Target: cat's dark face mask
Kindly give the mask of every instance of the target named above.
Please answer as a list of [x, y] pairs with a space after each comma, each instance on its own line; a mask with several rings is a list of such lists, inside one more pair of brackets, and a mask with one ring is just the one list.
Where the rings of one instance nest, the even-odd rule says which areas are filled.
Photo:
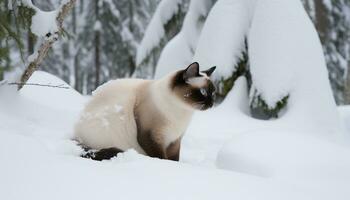
[[192, 107], [198, 110], [205, 110], [212, 107], [214, 103], [215, 97], [215, 87], [210, 78], [211, 75], [214, 71], [216, 67], [213, 67], [205, 71], [199, 72], [199, 65], [196, 61], [190, 65], [184, 70], [179, 71], [174, 78], [173, 82], [171, 87], [177, 95], [179, 97]]

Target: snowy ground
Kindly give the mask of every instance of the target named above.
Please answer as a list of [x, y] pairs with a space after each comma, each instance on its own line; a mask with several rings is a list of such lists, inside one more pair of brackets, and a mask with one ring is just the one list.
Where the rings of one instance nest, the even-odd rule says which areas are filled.
[[[347, 135], [338, 137], [331, 140], [312, 134], [283, 126], [277, 120], [267, 121], [253, 120], [246, 115], [245, 103], [240, 97], [244, 84], [241, 79], [237, 87], [220, 106], [209, 111], [196, 113], [184, 139], [180, 162], [176, 162], [146, 157], [130, 150], [109, 161], [98, 162], [77, 157], [81, 151], [70, 138], [72, 134], [72, 126], [87, 99], [73, 90], [59, 89], [44, 87], [26, 86], [19, 95], [2, 87], [0, 91], [0, 199], [46, 199], [185, 199], [266, 199], [270, 200], [301, 199], [332, 199], [343, 200], [350, 199], [350, 146], [347, 140]], [[44, 72], [36, 72], [29, 82], [60, 84], [62, 81]], [[350, 129], [350, 107], [339, 107], [338, 110], [343, 121], [348, 125], [346, 135]]]

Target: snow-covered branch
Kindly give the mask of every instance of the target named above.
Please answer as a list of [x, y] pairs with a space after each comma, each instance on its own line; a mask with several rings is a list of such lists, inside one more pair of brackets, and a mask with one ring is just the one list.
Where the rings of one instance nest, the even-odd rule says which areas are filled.
[[[53, 43], [57, 41], [59, 35], [63, 29], [63, 23], [64, 19], [72, 8], [76, 2], [76, 0], [67, 0], [63, 1], [61, 6], [57, 10], [49, 12], [45, 12], [34, 6], [30, 0], [24, 0], [23, 3], [24, 5], [34, 9], [36, 12], [32, 19], [32, 24], [31, 28], [33, 33], [37, 34], [39, 36], [44, 36], [39, 33], [45, 33], [45, 41], [41, 44], [39, 49], [30, 58], [29, 63], [22, 75], [19, 82], [18, 87], [19, 91], [42, 62], [46, 56]], [[36, 29], [39, 27], [45, 27], [48, 29], [42, 29], [44, 28]], [[51, 18], [53, 20], [46, 20]], [[44, 22], [46, 24], [41, 24]]]

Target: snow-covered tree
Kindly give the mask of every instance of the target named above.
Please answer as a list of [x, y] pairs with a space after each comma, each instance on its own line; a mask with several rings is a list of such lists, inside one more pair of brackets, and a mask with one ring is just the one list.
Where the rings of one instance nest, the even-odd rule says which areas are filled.
[[207, 67], [216, 65], [218, 67], [214, 76], [218, 89], [218, 97], [223, 98], [231, 89], [236, 79], [247, 71], [248, 66], [247, 59], [247, 48], [246, 39], [254, 10], [253, 11], [255, 0], [240, 1], [238, 0], [234, 1], [230, 0], [219, 0], [211, 10], [203, 28], [193, 60], [200, 60], [202, 65]]
[[[315, 30], [300, 1], [280, 1], [250, 0], [218, 0], [212, 8], [201, 31], [197, 32], [192, 30], [191, 33], [197, 34], [198, 42], [192, 39], [187, 43], [182, 42], [191, 48], [185, 49], [180, 40], [186, 40], [181, 31], [174, 39], [170, 41], [163, 51], [157, 67], [157, 77], [183, 66], [183, 62], [198, 61], [203, 67], [218, 66], [214, 78], [218, 86], [220, 94], [226, 95], [238, 77], [242, 75], [247, 77], [250, 95], [251, 116], [261, 118], [281, 117], [285, 109], [298, 104], [297, 108], [306, 113], [314, 112], [317, 106], [324, 103], [324, 111], [335, 118], [334, 106], [326, 70], [319, 40]], [[316, 90], [317, 84], [324, 91]], [[318, 104], [312, 102], [321, 97]], [[293, 31], [293, 35], [289, 35], [286, 31]], [[320, 118], [319, 120], [327, 124], [326, 120]], [[306, 83], [312, 78], [313, 83]], [[304, 90], [314, 91], [308, 93]], [[190, 6], [189, 13], [192, 11]]]
[[185, 14], [187, 7], [187, 0], [162, 0], [159, 4], [147, 28], [144, 36], [141, 43], [137, 49], [136, 62], [137, 70], [134, 76], [141, 77], [145, 77], [149, 78], [153, 77], [155, 71], [155, 67], [158, 61], [161, 52], [163, 48], [171, 38], [173, 38], [179, 31], [182, 25]]
[[172, 70], [177, 70], [190, 63], [196, 50], [198, 39], [200, 35], [203, 25], [210, 10], [216, 0], [191, 0], [188, 11], [185, 17], [181, 30], [174, 38], [169, 41], [162, 51], [159, 59], [157, 63], [155, 78], [161, 77], [168, 73]]

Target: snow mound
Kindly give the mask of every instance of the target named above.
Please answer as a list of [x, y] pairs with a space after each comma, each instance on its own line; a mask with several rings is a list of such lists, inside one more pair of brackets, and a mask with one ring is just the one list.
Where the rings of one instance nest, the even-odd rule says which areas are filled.
[[[329, 180], [331, 176], [335, 179], [346, 179], [350, 178], [350, 172], [343, 170], [350, 167], [350, 158], [345, 155], [349, 155], [350, 151], [349, 147], [343, 146], [306, 134], [298, 132], [255, 131], [243, 134], [235, 137], [222, 148], [218, 155], [217, 164], [221, 168], [248, 173], [262, 175], [268, 175], [273, 177], [308, 178], [324, 178]], [[257, 167], [255, 170], [253, 166], [262, 166], [261, 169]], [[267, 172], [260, 174], [256, 171]]]
[[339, 106], [337, 110], [338, 110], [339, 115], [341, 119], [341, 124], [344, 128], [346, 132], [344, 135], [344, 141], [350, 141], [350, 134], [348, 134], [350, 131], [350, 106]]
[[[235, 137], [223, 147], [219, 153], [217, 159], [217, 164], [220, 168], [225, 169], [281, 180], [292, 183], [292, 182], [307, 186], [312, 190], [316, 191], [320, 188], [328, 189], [325, 191], [319, 190], [320, 194], [325, 195], [323, 199], [331, 198], [330, 193], [338, 193], [340, 198], [348, 196], [350, 192], [345, 189], [350, 183], [350, 173], [348, 169], [350, 168], [350, 148], [347, 146], [343, 146], [336, 144], [299, 132], [278, 132], [256, 131], [243, 134]], [[342, 184], [334, 184], [337, 182]]]
[[[66, 108], [75, 109], [81, 109], [83, 105], [80, 103], [85, 101], [85, 98], [79, 93], [73, 89], [65, 82], [57, 77], [46, 72], [40, 71], [36, 71], [30, 78], [27, 83], [32, 83], [45, 85], [56, 86], [68, 87], [70, 89], [60, 88], [55, 88], [44, 86], [26, 85], [22, 88], [21, 93], [24, 97], [28, 99], [36, 102], [40, 104], [58, 109], [68, 109]], [[63, 96], [66, 98], [61, 98]]]
[[[277, 132], [271, 132], [266, 124], [275, 122], [253, 120], [247, 116], [247, 84], [245, 78], [239, 78], [225, 102], [216, 108], [205, 112], [197, 112], [183, 141], [181, 152], [181, 162], [176, 162], [143, 156], [132, 150], [119, 154], [117, 158], [107, 161], [99, 162], [78, 157], [82, 150], [71, 139], [72, 127], [86, 99], [70, 88], [69, 90], [43, 87], [26, 86], [21, 93], [12, 94], [10, 99], [0, 97], [0, 156], [3, 161], [0, 166], [0, 199], [33, 199], [37, 200], [46, 199], [162, 199], [166, 198], [171, 199], [267, 199], [271, 200], [290, 199], [320, 199], [349, 199], [349, 152], [348, 148], [306, 136], [297, 135], [292, 132], [285, 133], [282, 128]], [[41, 83], [64, 84], [64, 82], [49, 74], [37, 71], [30, 80]], [[1, 90], [0, 95], [7, 98], [6, 91]], [[229, 143], [220, 151], [221, 147], [233, 138], [236, 139]], [[229, 170], [216, 169], [216, 164], [224, 168]], [[63, 102], [66, 107], [62, 105], [58, 106], [56, 102]], [[350, 116], [344, 109], [343, 115]]]
[[[18, 94], [14, 89], [5, 87], [0, 88], [0, 96], [4, 96], [0, 100], [0, 107], [1, 113], [0, 118], [7, 122], [2, 124], [7, 128], [5, 129], [22, 135], [32, 135], [45, 136], [57, 139], [70, 138], [72, 133], [72, 128], [87, 99], [74, 90], [69, 87], [69, 89], [55, 88], [45, 86], [25, 85]], [[46, 85], [56, 85], [68, 86], [65, 82], [56, 77], [45, 72], [37, 71], [31, 77], [28, 81], [28, 83], [34, 83]], [[59, 146], [64, 144], [60, 141], [56, 144]]]

